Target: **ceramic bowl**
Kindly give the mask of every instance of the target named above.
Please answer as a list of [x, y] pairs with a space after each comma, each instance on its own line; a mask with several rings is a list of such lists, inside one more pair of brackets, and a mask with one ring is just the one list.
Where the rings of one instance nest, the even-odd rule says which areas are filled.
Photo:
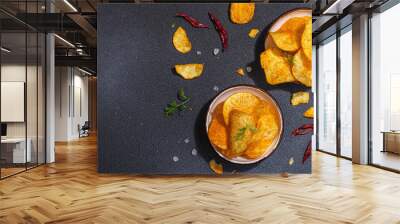
[[211, 103], [208, 110], [206, 120], [206, 128], [207, 132], [212, 119], [212, 115], [217, 106], [221, 103], [225, 101], [232, 95], [238, 93], [248, 92], [258, 97], [262, 100], [269, 102], [270, 104], [274, 106], [278, 114], [279, 120], [279, 133], [272, 144], [266, 149], [263, 155], [255, 159], [249, 159], [244, 157], [240, 157], [228, 158], [218, 151], [217, 147], [211, 144], [216, 152], [224, 159], [233, 163], [240, 164], [250, 164], [258, 162], [266, 158], [274, 152], [278, 145], [280, 141], [283, 130], [283, 122], [282, 113], [277, 103], [273, 97], [268, 93], [266, 91], [254, 86], [246, 85], [240, 85], [234, 86], [226, 89], [217, 95]]
[[[297, 17], [312, 16], [312, 11], [309, 9], [303, 8], [299, 8], [301, 9], [295, 9], [290, 11], [283, 14], [274, 21], [269, 29], [269, 32], [267, 33], [274, 32], [275, 32], [279, 30], [283, 24], [285, 24], [289, 19]], [[265, 49], [267, 49], [274, 44], [272, 40], [269, 35], [268, 35], [265, 41]]]

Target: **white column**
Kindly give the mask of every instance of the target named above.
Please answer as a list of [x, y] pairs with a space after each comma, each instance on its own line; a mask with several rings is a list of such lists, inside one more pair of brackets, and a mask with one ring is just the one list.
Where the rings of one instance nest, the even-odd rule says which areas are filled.
[[[55, 42], [53, 34], [50, 33], [46, 35], [46, 60], [47, 64], [46, 71], [46, 128], [46, 163], [50, 163], [55, 162], [55, 146], [54, 142], [55, 128]], [[47, 1], [47, 12], [53, 12], [54, 8], [53, 4], [49, 1]]]
[[365, 14], [353, 20], [352, 29], [352, 48], [353, 56], [352, 60], [353, 64], [352, 69], [353, 69], [352, 92], [353, 96], [352, 105], [352, 159], [354, 163], [361, 164], [368, 164], [368, 15]]

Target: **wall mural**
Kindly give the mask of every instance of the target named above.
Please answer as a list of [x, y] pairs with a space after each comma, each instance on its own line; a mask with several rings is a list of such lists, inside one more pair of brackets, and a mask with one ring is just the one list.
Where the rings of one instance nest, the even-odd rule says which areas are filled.
[[99, 144], [98, 165], [99, 172], [107, 173], [166, 174], [224, 174], [247, 173], [311, 173], [311, 136], [313, 132], [313, 103], [311, 66], [312, 58], [312, 25], [310, 4], [222, 3], [186, 3], [182, 4], [102, 4], [98, 11], [98, 126], [98, 140]]

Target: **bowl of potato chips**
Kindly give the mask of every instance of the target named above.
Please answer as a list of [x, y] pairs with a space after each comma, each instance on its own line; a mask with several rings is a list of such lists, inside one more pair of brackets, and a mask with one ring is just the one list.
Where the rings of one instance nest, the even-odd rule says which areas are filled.
[[211, 144], [217, 153], [223, 158], [233, 163], [242, 164], [248, 164], [255, 163], [269, 156], [277, 147], [281, 138], [283, 127], [283, 120], [281, 111], [278, 105], [271, 95], [262, 89], [253, 86], [245, 85], [239, 85], [227, 89], [218, 94], [212, 102], [209, 107], [206, 120], [206, 128]]
[[265, 74], [267, 83], [271, 85], [277, 85], [287, 83], [300, 83], [307, 87], [311, 87], [312, 83], [312, 28], [311, 9], [295, 9], [297, 10], [290, 11], [280, 16], [271, 26], [269, 30], [268, 35], [265, 41], [265, 51], [260, 54], [260, 62]]

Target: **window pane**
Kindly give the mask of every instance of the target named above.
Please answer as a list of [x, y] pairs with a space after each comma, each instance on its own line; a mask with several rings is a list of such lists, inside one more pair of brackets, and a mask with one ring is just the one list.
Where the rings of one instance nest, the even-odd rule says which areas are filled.
[[318, 121], [318, 145], [319, 149], [327, 152], [336, 153], [336, 41], [334, 36], [332, 40], [326, 43], [319, 46], [318, 51]]
[[352, 158], [352, 34], [351, 30], [341, 35], [340, 40], [340, 63], [341, 67], [340, 78], [340, 110], [341, 132], [341, 148], [341, 155], [347, 157]]
[[400, 134], [394, 131], [400, 131], [400, 107], [399, 103], [400, 85], [400, 69], [398, 55], [400, 48], [398, 41], [400, 38], [400, 31], [392, 28], [397, 26], [399, 20], [400, 22], [400, 5], [397, 5], [392, 8], [379, 14], [375, 14], [371, 19], [372, 33], [372, 50], [371, 99], [371, 109], [372, 159], [372, 163], [398, 170], [400, 170]]

